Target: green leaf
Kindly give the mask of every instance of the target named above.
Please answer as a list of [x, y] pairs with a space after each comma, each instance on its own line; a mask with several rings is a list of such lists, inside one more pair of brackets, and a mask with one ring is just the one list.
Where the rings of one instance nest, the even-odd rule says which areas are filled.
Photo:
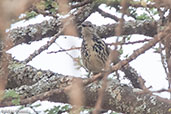
[[126, 41], [130, 41], [132, 35], [128, 35], [124, 38], [126, 38]]
[[120, 49], [119, 52], [122, 56], [123, 53], [123, 49]]
[[53, 1], [52, 3], [52, 7], [57, 8], [58, 8], [58, 5], [56, 1]]
[[21, 110], [25, 108], [26, 107], [22, 105], [21, 108], [20, 106], [18, 110]]
[[113, 114], [117, 114], [119, 113], [113, 112], [110, 113]]
[[50, 109], [44, 111], [48, 114], [56, 114], [60, 112], [65, 112], [71, 109], [70, 105], [67, 105], [63, 106], [54, 106], [52, 109], [48, 110]]
[[32, 106], [33, 107], [36, 107], [34, 108], [41, 106], [41, 104], [37, 104]]
[[13, 90], [9, 90], [5, 92], [4, 97], [5, 98], [9, 98], [10, 97], [15, 98], [19, 98], [19, 94], [17, 93]]
[[41, 1], [36, 4], [36, 8], [41, 10], [45, 10], [45, 1]]
[[47, 114], [57, 114], [60, 110], [60, 106], [54, 106], [54, 108], [53, 108], [49, 110], [49, 109], [44, 112], [47, 112]]
[[139, 20], [142, 20], [151, 19], [150, 16], [149, 16], [145, 13], [141, 14], [141, 15], [136, 17], [138, 21]]
[[26, 20], [27, 20], [36, 16], [37, 16], [37, 13], [34, 11], [30, 11], [32, 12], [26, 12]]
[[4, 99], [7, 98], [12, 98], [12, 101], [11, 102], [15, 105], [19, 105], [20, 103], [20, 98], [18, 93], [13, 90], [9, 90], [5, 92], [3, 97]]
[[19, 105], [20, 103], [20, 99], [13, 99], [12, 102], [14, 105]]
[[150, 10], [150, 11], [153, 15], [157, 15], [158, 13], [157, 9], [153, 8], [148, 9]]
[[124, 58], [128, 58], [128, 54], [127, 53], [124, 57]]
[[60, 108], [62, 109], [60, 110], [65, 111], [70, 110], [71, 107], [68, 105], [66, 105]]
[[56, 12], [55, 8], [51, 8], [49, 11], [54, 14], [56, 13]]

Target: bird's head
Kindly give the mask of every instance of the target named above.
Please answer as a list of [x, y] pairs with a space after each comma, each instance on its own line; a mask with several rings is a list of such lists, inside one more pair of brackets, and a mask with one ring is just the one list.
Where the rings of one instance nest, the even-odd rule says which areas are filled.
[[86, 21], [82, 23], [82, 33], [83, 37], [87, 37], [85, 38], [89, 37], [92, 37], [95, 31], [93, 24], [89, 21]]

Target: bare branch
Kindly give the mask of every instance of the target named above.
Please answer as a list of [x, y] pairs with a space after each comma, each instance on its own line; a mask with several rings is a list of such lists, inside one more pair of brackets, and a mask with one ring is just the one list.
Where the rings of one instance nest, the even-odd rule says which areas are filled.
[[26, 63], [30, 62], [34, 57], [35, 57], [45, 50], [49, 48], [49, 46], [53, 44], [56, 40], [62, 33], [64, 28], [63, 27], [60, 31], [59, 29], [59, 32], [53, 36], [51, 40], [47, 42], [48, 43], [42, 46], [37, 50], [36, 50], [31, 54], [30, 55], [30, 56], [23, 61]]
[[[59, 30], [59, 29], [62, 25], [59, 19], [56, 19], [54, 18], [47, 21], [44, 21], [40, 23], [32, 25], [29, 25], [25, 27], [19, 27], [15, 29], [11, 30], [10, 31], [8, 34], [8, 38], [13, 40], [13, 46], [15, 46], [22, 43], [31, 43], [33, 41], [37, 41], [43, 39], [45, 37], [50, 37], [55, 35]], [[93, 11], [93, 5], [89, 4], [79, 8], [78, 9], [79, 12], [75, 14], [73, 14], [75, 18], [74, 20], [78, 25], [82, 23]], [[10, 48], [12, 47], [8, 47], [8, 49]]]
[[[116, 45], [114, 46], [119, 45], [127, 45], [131, 44], [131, 45], [139, 43], [144, 43], [150, 41], [150, 39], [143, 39], [145, 40], [141, 40], [130, 42], [122, 42], [124, 43], [120, 42], [106, 43], [106, 44], [111, 46], [112, 45]], [[82, 47], [72, 47], [68, 49], [62, 49], [57, 51], [53, 51], [47, 52], [47, 54], [56, 53], [68, 51], [77, 50], [81, 48]]]
[[68, 49], [63, 49], [56, 51], [47, 52], [47, 54], [55, 53], [68, 51], [75, 50], [77, 50], [81, 48], [82, 47], [72, 47]]
[[127, 64], [138, 57], [138, 56], [142, 54], [149, 49], [155, 45], [160, 41], [164, 39], [169, 38], [171, 37], [171, 24], [167, 24], [169, 25], [167, 26], [166, 27], [163, 31], [158, 33], [158, 34], [154, 36], [154, 38], [140, 48], [134, 51], [134, 53], [129, 56], [126, 60], [121, 61], [114, 66], [113, 66], [111, 71], [115, 71], [121, 68], [125, 65]]
[[97, 8], [97, 10], [102, 16], [107, 17], [108, 17], [115, 20], [117, 23], [119, 20], [120, 19], [116, 16], [106, 12], [99, 8]]
[[131, 44], [131, 45], [139, 43], [144, 43], [150, 41], [150, 39], [145, 39], [141, 40], [134, 41], [130, 42], [132, 41], [126, 42], [119, 42], [107, 43], [107, 45], [116, 45], [114, 46], [119, 45], [127, 45]]

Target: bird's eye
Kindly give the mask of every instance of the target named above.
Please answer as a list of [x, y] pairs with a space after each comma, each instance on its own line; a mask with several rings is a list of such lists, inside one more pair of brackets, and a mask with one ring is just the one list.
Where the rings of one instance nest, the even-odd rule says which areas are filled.
[[82, 27], [92, 27], [92, 24], [90, 23], [84, 23], [83, 22]]
[[89, 23], [88, 27], [92, 27], [91, 23], [90, 25]]
[[84, 24], [82, 24], [82, 27], [86, 27], [86, 25]]

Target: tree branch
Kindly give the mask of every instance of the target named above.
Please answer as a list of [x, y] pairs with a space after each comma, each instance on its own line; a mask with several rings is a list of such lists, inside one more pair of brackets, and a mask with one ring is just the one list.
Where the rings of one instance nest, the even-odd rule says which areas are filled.
[[[50, 37], [54, 35], [58, 30], [60, 26], [61, 25], [59, 21], [55, 19], [52, 19], [48, 21], [43, 21], [42, 23], [38, 24], [30, 25], [26, 27], [21, 27], [14, 29], [9, 32], [9, 38], [11, 38], [12, 39], [14, 44], [13, 46], [23, 43], [31, 43], [29, 42], [40, 40], [45, 37]], [[147, 22], [141, 21], [127, 21], [129, 22], [125, 22], [123, 27], [122, 30], [123, 30], [121, 34], [122, 35], [138, 34], [142, 34], [148, 36], [154, 36], [157, 32], [157, 25], [155, 22], [145, 21]], [[116, 24], [110, 24], [99, 26], [97, 26], [97, 32], [100, 37], [103, 38], [111, 37], [116, 35], [116, 33], [115, 31], [118, 25], [118, 23], [114, 23]], [[80, 24], [80, 23], [85, 20], [80, 21], [79, 18], [78, 16], [77, 19], [81, 22], [77, 22]], [[81, 34], [79, 29], [78, 28], [79, 35], [81, 38]], [[85, 19], [84, 17], [83, 19]]]
[[106, 12], [99, 8], [97, 8], [97, 10], [102, 16], [107, 17], [113, 19], [117, 22], [119, 21], [119, 18], [116, 16]]
[[171, 23], [169, 23], [166, 27], [165, 25], [165, 29], [157, 34], [158, 35], [153, 36], [155, 37], [147, 43], [145, 44], [140, 48], [134, 51], [134, 53], [130, 55], [127, 59], [121, 61], [115, 65], [111, 68], [111, 72], [115, 71], [122, 68], [122, 67], [126, 65], [133, 60], [134, 60], [140, 55], [146, 52], [146, 51], [154, 46], [160, 41], [171, 37]]
[[[157, 26], [155, 22], [147, 21], [127, 21], [129, 22], [124, 22], [123, 26], [122, 27], [121, 35], [127, 35], [136, 34], [140, 34], [153, 37], [157, 32]], [[114, 24], [110, 24], [99, 26], [97, 27], [97, 31], [98, 35], [102, 38], [106, 38], [109, 37], [114, 36], [116, 35], [116, 31], [117, 27], [119, 24], [120, 23], [116, 23]]]
[[[12, 39], [13, 45], [14, 46], [15, 46], [22, 43], [31, 43], [32, 41], [36, 41], [40, 40], [45, 37], [50, 37], [56, 34], [59, 30], [59, 29], [62, 25], [61, 21], [58, 19], [52, 18], [54, 19], [47, 20], [49, 21], [44, 21], [40, 23], [26, 26], [27, 27], [19, 27], [10, 31], [8, 34], [8, 38]], [[79, 12], [72, 15], [75, 17], [73, 21], [75, 21], [78, 25], [82, 23], [83, 21], [89, 17], [89, 16], [93, 11], [94, 6], [90, 4], [88, 4], [84, 6], [77, 9], [81, 12]], [[10, 48], [12, 47], [8, 47], [8, 49]]]
[[[154, 114], [158, 113], [163, 114], [168, 114], [171, 112], [168, 112], [171, 107], [170, 106], [171, 102], [170, 100], [170, 104], [167, 102], [161, 101], [159, 97], [153, 95], [147, 94], [139, 94], [130, 87], [125, 85], [120, 84], [114, 80], [110, 80], [106, 89], [104, 95], [104, 101], [102, 105], [103, 110], [104, 109], [108, 109], [120, 112], [127, 113], [139, 113]], [[67, 93], [72, 83], [72, 81], [76, 78], [67, 76], [59, 75], [59, 74], [48, 71], [49, 73], [50, 74], [44, 73], [46, 71], [43, 71], [42, 74], [44, 77], [36, 83], [30, 86], [31, 85], [24, 85], [18, 88], [14, 88], [21, 96], [22, 94], [20, 103], [22, 104], [26, 104], [35, 102], [37, 100], [41, 100], [48, 99], [51, 101], [56, 102], [69, 103], [69, 101]], [[98, 89], [102, 86], [98, 83], [92, 83], [84, 87], [85, 102], [85, 106], [94, 107], [95, 103], [96, 103], [98, 94]], [[12, 101], [5, 100], [4, 101], [0, 103], [0, 106], [5, 106], [14, 105], [10, 102]], [[88, 80], [86, 79], [81, 79], [84, 80]], [[40, 72], [40, 69], [39, 71], [36, 72]]]

